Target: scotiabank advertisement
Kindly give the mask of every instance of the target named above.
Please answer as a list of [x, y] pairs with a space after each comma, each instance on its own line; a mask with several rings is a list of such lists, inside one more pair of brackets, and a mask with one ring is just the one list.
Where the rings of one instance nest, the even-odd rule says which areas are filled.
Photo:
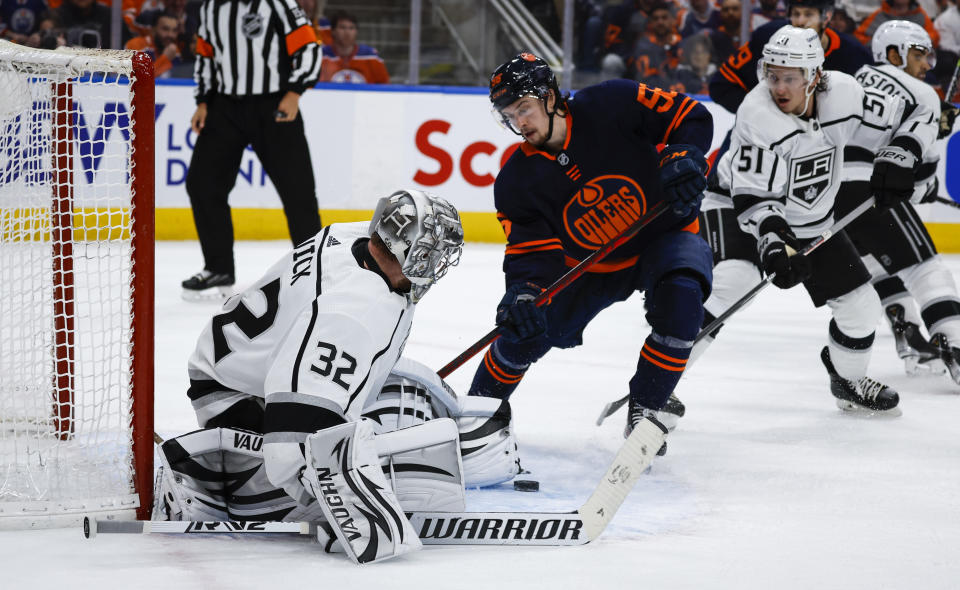
[[[300, 104], [306, 127], [321, 209], [372, 210], [376, 199], [404, 186], [428, 190], [448, 199], [463, 212], [493, 212], [493, 180], [516, 145], [519, 138], [500, 126], [492, 116], [484, 88], [364, 87], [360, 90], [342, 86], [323, 85], [304, 94]], [[166, 84], [160, 81], [157, 88], [156, 148], [157, 208], [189, 208], [184, 183], [195, 139], [188, 125], [195, 107], [192, 84]], [[231, 199], [232, 207], [278, 209], [282, 208], [275, 191], [252, 151], [245, 154]], [[942, 194], [960, 202], [960, 133], [956, 133], [936, 146], [941, 153], [940, 177]], [[699, 97], [713, 114], [715, 126], [713, 148], [717, 147], [732, 124], [733, 116], [704, 97]], [[945, 223], [960, 223], [960, 210], [939, 204], [920, 206], [924, 220]]]

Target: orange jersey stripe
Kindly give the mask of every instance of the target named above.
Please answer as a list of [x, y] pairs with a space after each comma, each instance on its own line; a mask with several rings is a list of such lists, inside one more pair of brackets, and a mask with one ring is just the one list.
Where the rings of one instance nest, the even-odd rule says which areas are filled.
[[745, 85], [735, 73], [725, 64], [724, 64], [719, 67], [720, 74], [729, 81], [739, 86], [746, 91], [748, 91]]
[[679, 368], [666, 365], [656, 360], [645, 353], [646, 348], [642, 348], [640, 352], [641, 356], [650, 362], [659, 367], [668, 370], [676, 372], [682, 372], [685, 368]]
[[678, 119], [677, 117], [669, 130], [665, 134], [663, 143], [666, 143], [670, 133], [680, 125], [685, 118], [699, 102], [690, 98], [690, 105], [683, 111], [683, 103], [680, 109], [678, 109]]
[[309, 25], [304, 25], [289, 33], [286, 37], [286, 44], [288, 55], [292, 55], [305, 46], [310, 43], [317, 43], [316, 31]]
[[196, 51], [197, 55], [204, 57], [211, 58], [214, 56], [214, 49], [212, 45], [203, 38], [198, 36], [197, 38]]
[[667, 139], [674, 128], [678, 124], [678, 120], [683, 110], [685, 105], [691, 100], [689, 97], [685, 97], [683, 101], [679, 107], [678, 107], [674, 117], [667, 129], [661, 142], [659, 142], [664, 144], [667, 143]]
[[695, 218], [693, 222], [684, 227], [683, 227], [681, 231], [687, 231], [695, 234], [699, 233], [700, 226], [699, 225], [699, 218]]
[[[639, 259], [639, 255], [625, 259], [619, 259], [595, 263], [586, 271], [592, 273], [606, 273], [619, 271], [636, 265]], [[565, 255], [565, 264], [571, 268], [575, 267], [583, 261]]]
[[504, 252], [508, 255], [515, 255], [542, 251], [563, 250], [562, 244], [556, 243], [558, 244], [553, 244], [535, 247], [520, 248], [515, 246], [508, 246]]

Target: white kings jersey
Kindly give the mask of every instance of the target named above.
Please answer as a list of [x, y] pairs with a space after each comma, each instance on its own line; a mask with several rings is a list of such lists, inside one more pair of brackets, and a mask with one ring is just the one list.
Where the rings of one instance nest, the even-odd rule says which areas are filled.
[[[940, 121], [941, 103], [939, 97], [930, 85], [910, 75], [893, 65], [884, 64], [879, 66], [865, 65], [858, 70], [854, 77], [865, 88], [872, 89], [884, 94], [897, 97], [911, 105], [922, 104], [932, 112], [935, 121]], [[869, 125], [863, 125], [851, 140], [845, 153], [844, 180], [868, 181], [872, 172], [872, 163], [874, 155], [879, 149], [889, 144], [892, 139], [892, 130], [881, 130]], [[934, 184], [940, 154], [934, 149], [929, 149], [924, 152], [922, 162], [915, 175], [915, 182], [914, 200], [919, 200]]]
[[892, 136], [910, 138], [926, 152], [936, 135], [936, 127], [932, 125], [932, 114], [927, 107], [907, 108], [902, 100], [861, 87], [852, 76], [831, 70], [827, 75], [827, 90], [816, 94], [815, 113], [810, 120], [782, 113], [773, 101], [766, 83], [762, 81], [748, 94], [738, 110], [729, 150], [720, 161], [718, 171], [721, 188], [729, 190], [743, 230], [757, 238], [758, 226], [767, 216], [783, 216], [798, 238], [814, 238], [833, 224], [833, 209], [844, 160], [844, 148], [861, 125], [868, 124], [893, 131]]
[[320, 406], [345, 415], [348, 420], [357, 420], [370, 393], [375, 397], [402, 352], [411, 324], [415, 306], [404, 295], [390, 290], [383, 277], [360, 266], [351, 249], [358, 239], [367, 238], [368, 222], [329, 225], [275, 264], [255, 284], [224, 302], [222, 309], [204, 329], [189, 363], [190, 380], [214, 380], [228, 389], [265, 398], [267, 403], [281, 399], [291, 407]]

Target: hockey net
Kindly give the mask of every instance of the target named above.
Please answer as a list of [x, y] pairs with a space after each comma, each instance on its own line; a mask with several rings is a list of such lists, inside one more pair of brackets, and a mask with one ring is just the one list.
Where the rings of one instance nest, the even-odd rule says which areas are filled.
[[29, 49], [0, 40], [0, 528], [68, 526], [88, 514], [118, 518], [148, 515], [151, 498], [153, 450], [153, 146], [154, 92], [151, 59], [130, 51]]

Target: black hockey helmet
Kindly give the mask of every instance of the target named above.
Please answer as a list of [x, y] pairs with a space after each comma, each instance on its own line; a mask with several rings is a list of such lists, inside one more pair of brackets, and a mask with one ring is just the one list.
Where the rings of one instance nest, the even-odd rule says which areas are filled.
[[522, 97], [528, 95], [533, 95], [542, 100], [546, 99], [549, 89], [553, 89], [559, 100], [560, 94], [555, 74], [545, 60], [529, 52], [523, 52], [497, 67], [490, 77], [490, 100], [495, 110], [499, 110], [511, 104]]

